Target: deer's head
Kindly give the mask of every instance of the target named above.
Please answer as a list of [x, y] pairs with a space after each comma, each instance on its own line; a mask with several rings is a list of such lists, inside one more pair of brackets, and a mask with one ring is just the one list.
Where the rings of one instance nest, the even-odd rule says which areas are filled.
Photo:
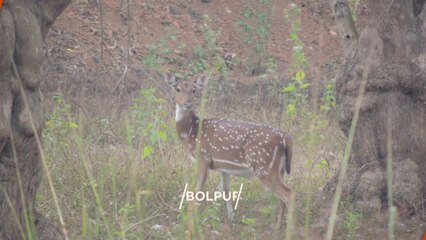
[[203, 75], [198, 78], [194, 81], [194, 80], [185, 81], [177, 77], [173, 74], [165, 74], [165, 80], [168, 85], [174, 88], [176, 92], [175, 95], [175, 100], [176, 104], [186, 110], [191, 110], [193, 105], [192, 101], [194, 96], [197, 91], [201, 91], [207, 84], [209, 80], [208, 76]]

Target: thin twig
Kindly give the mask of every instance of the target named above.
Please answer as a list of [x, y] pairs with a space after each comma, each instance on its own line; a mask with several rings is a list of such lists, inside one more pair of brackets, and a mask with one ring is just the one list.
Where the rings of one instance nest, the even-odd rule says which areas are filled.
[[[100, 31], [101, 43], [104, 43], [104, 29], [103, 12], [103, 5], [102, 0], [98, 0], [99, 9], [100, 23]], [[101, 44], [100, 48], [101, 52], [101, 57], [100, 55], [101, 63], [103, 60], [103, 44]]]
[[20, 75], [15, 62], [13, 56], [10, 56], [10, 58], [15, 75], [16, 79], [17, 79], [21, 95], [27, 112], [29, 117], [31, 126], [34, 133], [34, 137], [38, 148], [41, 160], [49, 185], [52, 195], [53, 200], [56, 208], [61, 226], [62, 231], [66, 240], [68, 240], [68, 234], [62, 212], [59, 205], [59, 201], [56, 193], [52, 179], [42, 147], [41, 140], [34, 122], [34, 119], [30, 110], [26, 94], [21, 80]]
[[126, 61], [126, 65], [130, 64], [129, 63], [130, 54], [131, 36], [131, 23], [132, 19], [130, 7], [130, 0], [127, 0], [127, 5], [128, 17], [127, 34], [127, 48]]
[[120, 84], [125, 77], [127, 73], [128, 69], [128, 65], [126, 63], [123, 73], [120, 78], [117, 82], [115, 86], [112, 91], [113, 93], [115, 90]]
[[345, 181], [348, 166], [349, 158], [351, 154], [352, 149], [352, 145], [360, 113], [361, 106], [364, 95], [366, 85], [369, 71], [369, 66], [364, 68], [361, 83], [359, 89], [359, 93], [355, 103], [354, 116], [353, 116], [349, 133], [348, 140], [345, 150], [338, 179], [335, 195], [333, 200], [331, 213], [327, 231], [326, 238], [327, 240], [331, 240], [333, 236], [337, 213], [340, 200], [343, 189], [344, 179]]
[[[131, 20], [132, 20], [130, 8], [130, 0], [127, 0], [128, 21], [127, 22], [127, 41], [126, 60], [126, 64], [124, 68], [125, 68], [122, 75], [116, 84], [112, 91], [113, 92], [114, 92], [125, 78], [125, 77], [127, 74], [128, 67], [130, 58], [130, 54], [131, 38]], [[121, 94], [121, 93], [122, 92], [118, 93]]]
[[158, 194], [162, 191], [161, 190], [157, 188], [158, 195], [157, 195], [160, 199], [163, 204], [168, 207], [172, 210], [178, 213], [179, 213], [181, 212], [177, 209], [166, 203], [162, 197], [161, 194]]

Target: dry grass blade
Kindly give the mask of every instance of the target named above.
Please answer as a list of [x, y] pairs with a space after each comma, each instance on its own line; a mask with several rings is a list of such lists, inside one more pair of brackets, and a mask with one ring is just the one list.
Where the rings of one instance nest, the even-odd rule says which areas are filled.
[[361, 83], [360, 82], [359, 92], [355, 104], [354, 113], [351, 124], [347, 143], [345, 149], [344, 155], [340, 171], [337, 185], [335, 194], [332, 205], [332, 209], [328, 226], [326, 237], [327, 240], [331, 240], [333, 237], [334, 228], [336, 223], [336, 218], [343, 187], [344, 179], [345, 181], [348, 165], [348, 163], [352, 149], [352, 145], [356, 129], [359, 117], [360, 110], [365, 90], [365, 86], [367, 81], [369, 70], [368, 66], [364, 68]]
[[393, 159], [392, 150], [392, 122], [391, 118], [388, 118], [387, 125], [387, 177], [388, 205], [389, 213], [388, 232], [388, 236], [390, 240], [394, 240], [395, 239], [394, 232], [394, 218], [396, 211], [395, 207], [393, 205], [393, 189], [392, 191], [393, 185], [393, 180], [392, 182], [393, 176], [393, 171], [392, 169], [393, 163], [392, 157]]
[[69, 240], [68, 235], [63, 216], [59, 203], [58, 198], [54, 186], [51, 176], [49, 168], [48, 168], [46, 160], [43, 149], [41, 144], [40, 137], [37, 132], [32, 115], [31, 111], [30, 111], [28, 102], [25, 91], [23, 87], [19, 72], [18, 73], [17, 67], [13, 58], [13, 56], [10, 56], [11, 61], [15, 75], [18, 80], [20, 92], [24, 101], [25, 107], [28, 112], [28, 117], [29, 115], [31, 125], [40, 155], [41, 160], [49, 185], [55, 205], [58, 215], [62, 230], [66, 239]]

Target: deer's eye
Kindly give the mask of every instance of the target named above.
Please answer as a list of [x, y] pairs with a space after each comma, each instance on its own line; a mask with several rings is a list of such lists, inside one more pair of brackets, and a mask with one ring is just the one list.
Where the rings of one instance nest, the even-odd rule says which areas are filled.
[[181, 89], [179, 88], [176, 89], [177, 92], [181, 92]]

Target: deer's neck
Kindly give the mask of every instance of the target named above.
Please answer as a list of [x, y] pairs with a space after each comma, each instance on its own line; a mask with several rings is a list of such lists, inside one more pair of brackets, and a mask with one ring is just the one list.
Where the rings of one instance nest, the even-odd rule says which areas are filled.
[[176, 126], [178, 135], [181, 140], [188, 143], [192, 142], [195, 138], [197, 134], [198, 127], [198, 123], [199, 119], [195, 114], [193, 110], [187, 110], [185, 109], [181, 106], [177, 104], [176, 107]]

